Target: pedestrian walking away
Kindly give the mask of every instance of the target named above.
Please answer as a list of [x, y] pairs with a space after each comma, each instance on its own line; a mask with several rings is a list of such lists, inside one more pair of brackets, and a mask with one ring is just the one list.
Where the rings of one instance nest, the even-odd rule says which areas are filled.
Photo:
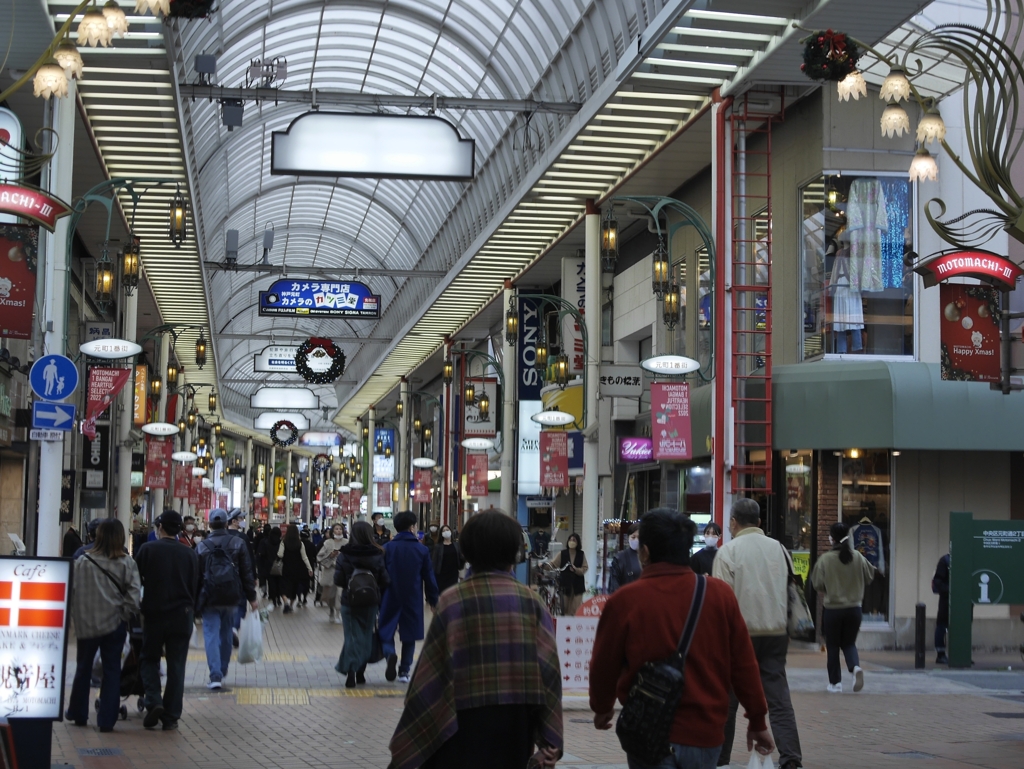
[[[799, 735], [786, 672], [786, 659], [789, 645], [788, 626], [788, 594], [789, 576], [792, 572], [792, 561], [788, 552], [779, 542], [766, 536], [760, 527], [760, 508], [755, 500], [745, 498], [737, 501], [732, 507], [729, 528], [733, 539], [720, 548], [713, 562], [713, 576], [728, 583], [735, 595], [751, 638], [767, 703], [772, 733], [779, 752], [780, 769], [792, 769], [803, 766]], [[717, 765], [728, 765], [731, 759], [738, 700], [733, 696], [730, 705], [723, 748]]]
[[415, 642], [424, 639], [423, 622], [424, 590], [428, 605], [435, 607], [438, 600], [438, 589], [429, 550], [416, 539], [416, 515], [405, 510], [394, 517], [396, 535], [384, 548], [386, 566], [390, 579], [390, 584], [384, 595], [380, 613], [379, 630], [383, 650], [387, 658], [386, 680], [395, 681], [398, 658], [396, 653], [395, 636], [396, 630], [402, 643], [400, 663], [397, 670], [398, 679], [403, 683], [408, 683], [415, 652]]
[[243, 538], [231, 535], [227, 529], [228, 514], [224, 509], [214, 508], [208, 514], [209, 536], [199, 543], [196, 550], [199, 560], [200, 585], [197, 607], [201, 614], [205, 649], [209, 673], [208, 689], [215, 690], [223, 689], [222, 681], [228, 670], [231, 654], [235, 616], [240, 602], [247, 600], [252, 611], [257, 609], [255, 582], [247, 544]]
[[96, 652], [100, 652], [103, 669], [97, 721], [100, 732], [112, 732], [118, 718], [120, 699], [121, 655], [127, 632], [127, 620], [140, 609], [140, 584], [139, 569], [125, 550], [125, 532], [122, 523], [116, 519], [105, 521], [98, 527], [93, 547], [74, 563], [73, 591], [71, 599], [71, 611], [76, 633], [77, 663], [68, 706], [65, 717], [78, 726], [86, 726], [88, 719], [91, 670]]
[[939, 596], [938, 610], [934, 636], [934, 643], [936, 654], [936, 664], [948, 664], [948, 658], [946, 653], [947, 645], [947, 636], [949, 621], [949, 589], [950, 557], [948, 553], [939, 559], [932, 580], [932, 592]]
[[722, 531], [721, 527], [717, 523], [711, 522], [705, 526], [703, 534], [704, 547], [692, 556], [691, 565], [695, 573], [708, 575], [712, 574], [714, 559], [717, 553]]
[[[234, 508], [228, 512], [228, 519], [227, 530], [229, 534], [240, 539], [245, 544], [248, 554], [254, 587], [258, 592], [259, 582], [255, 549], [246, 531], [246, 515], [240, 508]], [[237, 632], [246, 613], [247, 599], [243, 596], [239, 601], [234, 618], [233, 627], [235, 632], [233, 638], [233, 646], [237, 648], [239, 644]]]
[[588, 568], [587, 560], [582, 548], [581, 538], [578, 533], [573, 532], [567, 539], [567, 548], [560, 552], [558, 567], [560, 571], [559, 577], [562, 594], [562, 613], [566, 616], [574, 616], [582, 602], [586, 589], [584, 576]]
[[[182, 714], [185, 670], [190, 640], [194, 626], [194, 610], [198, 596], [199, 578], [199, 559], [194, 550], [178, 541], [183, 523], [180, 513], [167, 509], [156, 520], [157, 539], [142, 546], [135, 557], [143, 589], [141, 608], [143, 620], [143, 641], [141, 661], [141, 674], [145, 690], [144, 703], [146, 710], [143, 724], [147, 729], [162, 724], [164, 730], [176, 730]], [[165, 656], [167, 671], [166, 687], [161, 693], [160, 658]]]
[[[459, 544], [454, 541], [451, 527], [446, 525], [440, 528], [440, 540], [430, 548], [434, 572], [438, 587], [438, 591], [442, 592], [458, 583], [460, 573], [466, 562]], [[424, 543], [427, 546], [425, 538]]]
[[512, 574], [521, 546], [521, 528], [515, 519], [496, 509], [474, 515], [463, 528], [460, 543], [470, 565], [471, 575], [441, 595], [390, 746], [392, 756], [391, 769], [516, 769], [553, 766], [562, 755], [563, 741], [561, 675], [552, 619], [534, 592], [517, 582]]
[[346, 677], [346, 688], [365, 683], [365, 667], [372, 659], [379, 605], [390, 582], [390, 577], [385, 567], [383, 550], [374, 539], [372, 526], [363, 520], [353, 524], [351, 539], [338, 550], [334, 574], [331, 579], [334, 586], [342, 588], [340, 613], [344, 631], [344, 645], [335, 669]]
[[838, 522], [831, 526], [829, 540], [832, 550], [822, 555], [813, 568], [810, 578], [813, 588], [824, 594], [823, 605], [823, 625], [827, 654], [827, 666], [829, 682], [827, 689], [830, 693], [842, 693], [842, 676], [839, 657], [841, 649], [849, 671], [854, 677], [853, 692], [860, 692], [864, 685], [864, 674], [860, 666], [856, 642], [862, 620], [862, 604], [866, 587], [875, 578], [876, 570], [865, 557], [851, 547], [849, 540], [849, 528], [846, 523]]
[[[334, 580], [337, 560], [340, 550], [348, 541], [344, 535], [344, 530], [341, 524], [333, 524], [331, 531], [331, 536], [325, 540], [316, 556], [316, 561], [320, 574], [319, 580], [322, 587], [321, 602], [329, 607], [329, 623], [342, 622], [338, 611], [338, 592]], [[367, 524], [367, 528], [373, 529]]]
[[684, 665], [684, 684], [669, 733], [671, 748], [660, 763], [650, 763], [627, 752], [628, 769], [709, 769], [715, 767], [727, 736], [725, 729], [730, 706], [730, 691], [734, 691], [744, 707], [748, 721], [747, 746], [766, 756], [775, 748], [765, 721], [768, 708], [751, 639], [732, 591], [720, 581], [694, 575], [689, 558], [697, 526], [685, 515], [665, 507], [647, 512], [639, 521], [639, 557], [644, 569], [639, 579], [618, 589], [604, 605], [597, 628], [590, 670], [590, 705], [597, 729], [611, 729], [616, 699], [625, 704], [644, 664], [666, 661], [676, 654], [692, 604], [697, 596], [698, 578], [707, 582]]
[[292, 612], [294, 603], [302, 585], [307, 584], [313, 574], [312, 567], [301, 539], [297, 525], [293, 524], [287, 527], [287, 531], [281, 540], [276, 553], [276, 558], [281, 561], [281, 577], [282, 591], [286, 601], [284, 606], [283, 613], [287, 614]]
[[641, 568], [638, 555], [639, 547], [639, 523], [633, 523], [628, 530], [627, 548], [622, 549], [614, 556], [610, 570], [608, 589], [609, 594], [614, 593], [617, 589], [638, 579], [641, 573]]
[[279, 569], [276, 575], [274, 566], [281, 541], [281, 533], [279, 528], [266, 524], [264, 528], [264, 535], [257, 549], [257, 561], [261, 584], [266, 585], [266, 596], [271, 602], [271, 608], [281, 606], [281, 587], [282, 579]]

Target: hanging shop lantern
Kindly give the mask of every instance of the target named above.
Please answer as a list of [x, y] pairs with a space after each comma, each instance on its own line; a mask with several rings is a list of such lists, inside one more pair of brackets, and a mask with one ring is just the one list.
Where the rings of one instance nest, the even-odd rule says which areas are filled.
[[451, 358], [446, 357], [443, 363], [442, 374], [442, 378], [445, 385], [449, 387], [452, 383], [454, 378], [454, 363]]
[[518, 311], [515, 305], [515, 297], [509, 299], [509, 304], [505, 318], [505, 329], [506, 341], [508, 345], [514, 346], [518, 339], [519, 322]]
[[205, 339], [204, 332], [200, 330], [200, 334], [196, 342], [195, 349], [195, 358], [197, 367], [202, 370], [206, 363], [207, 359], [207, 343]]
[[390, 459], [392, 455], [392, 450], [390, 445], [389, 445], [384, 448], [384, 456], [386, 459]]
[[185, 418], [183, 417], [178, 420], [179, 433], [184, 434], [187, 428], [187, 424]]
[[680, 289], [679, 284], [673, 281], [668, 290], [664, 295], [663, 306], [663, 319], [667, 328], [671, 330], [675, 328], [678, 322], [680, 309]]
[[[198, 454], [199, 447], [197, 442], [193, 441], [190, 448], [192, 454]], [[202, 458], [197, 457], [197, 463], [199, 463]]]
[[187, 221], [186, 202], [179, 189], [171, 200], [169, 208], [169, 237], [174, 246], [180, 248], [186, 238], [186, 229]]
[[83, 69], [84, 63], [76, 45], [66, 36], [54, 52], [53, 57], [64, 71], [66, 78], [74, 78], [78, 80], [83, 80]]
[[413, 429], [416, 434], [420, 434], [422, 427], [422, 423], [420, 417], [417, 416], [413, 422]]
[[173, 388], [177, 386], [177, 382], [179, 370], [177, 364], [170, 362], [167, 367], [166, 376], [168, 388]]
[[424, 444], [429, 445], [431, 441], [432, 435], [432, 429], [428, 426], [424, 427], [422, 435]]
[[114, 277], [113, 266], [105, 249], [97, 265], [95, 298], [98, 304], [105, 307], [110, 304], [113, 300]]
[[122, 252], [122, 284], [126, 295], [131, 296], [138, 285], [140, 273], [140, 240], [130, 233], [126, 244]]
[[535, 368], [539, 369], [543, 372], [547, 369], [549, 357], [549, 349], [546, 340], [542, 335], [538, 341], [535, 348]]
[[382, 454], [384, 449], [383, 439], [378, 438], [376, 442], [375, 449], [375, 454]]
[[601, 257], [602, 272], [613, 273], [618, 256], [618, 226], [611, 206], [609, 206], [607, 213], [602, 222]]
[[220, 437], [222, 433], [222, 426], [220, 423], [216, 423], [213, 425], [213, 429], [215, 436]]
[[81, 45], [109, 47], [113, 37], [112, 31], [106, 17], [94, 4], [83, 16], [78, 26], [77, 35], [78, 44]]
[[198, 440], [199, 445], [200, 449], [206, 446], [206, 441], [205, 437], [200, 436]]
[[36, 97], [41, 97], [48, 100], [52, 95], [61, 98], [68, 96], [68, 77], [65, 70], [56, 59], [50, 59], [37, 70], [33, 80], [33, 92]]
[[467, 404], [471, 404], [475, 402], [475, 387], [472, 381], [468, 381], [465, 386], [464, 392], [465, 398]]
[[215, 392], [211, 391], [209, 398], [209, 413], [213, 415], [216, 411], [217, 405], [217, 396]]
[[155, 398], [159, 398], [162, 390], [162, 382], [161, 378], [157, 376], [153, 376], [150, 381], [150, 395]]
[[188, 428], [191, 429], [195, 427], [197, 421], [198, 415], [197, 411], [193, 408], [188, 411], [187, 416], [187, 420]]
[[365, 425], [362, 428], [362, 436], [364, 440], [368, 439], [369, 435], [369, 427]]
[[655, 295], [660, 300], [669, 289], [670, 285], [669, 276], [670, 267], [668, 253], [663, 242], [660, 239], [658, 245], [653, 255], [652, 262], [652, 288]]
[[402, 400], [396, 401], [395, 410], [397, 417], [402, 417], [404, 410], [404, 404]]
[[487, 420], [489, 417], [489, 412], [490, 402], [486, 391], [483, 391], [480, 396], [478, 404], [479, 415], [481, 420]]
[[567, 386], [569, 379], [569, 363], [567, 355], [559, 354], [555, 359], [553, 366], [554, 383], [563, 389]]

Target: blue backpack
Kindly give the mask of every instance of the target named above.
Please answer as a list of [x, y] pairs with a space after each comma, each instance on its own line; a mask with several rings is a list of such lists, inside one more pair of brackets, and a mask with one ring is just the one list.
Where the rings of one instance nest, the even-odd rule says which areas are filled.
[[211, 542], [206, 556], [204, 574], [204, 605], [212, 607], [229, 607], [238, 605], [242, 599], [242, 593], [238, 569], [230, 553], [222, 545], [216, 545]]

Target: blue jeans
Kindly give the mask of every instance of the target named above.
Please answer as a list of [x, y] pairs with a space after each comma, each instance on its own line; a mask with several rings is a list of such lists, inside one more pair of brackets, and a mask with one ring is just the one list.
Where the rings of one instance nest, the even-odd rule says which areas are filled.
[[100, 652], [103, 669], [103, 674], [100, 692], [100, 706], [97, 717], [98, 726], [102, 729], [112, 729], [118, 719], [120, 703], [120, 690], [121, 654], [126, 636], [126, 624], [122, 623], [113, 631], [105, 635], [92, 638], [79, 638], [77, 642], [77, 664], [68, 707], [68, 716], [73, 721], [84, 723], [88, 721], [91, 671], [97, 648]]
[[220, 682], [226, 674], [230, 661], [232, 646], [232, 633], [235, 614], [237, 609], [233, 607], [227, 608], [207, 608], [203, 610], [202, 617], [204, 641], [211, 682]]
[[656, 765], [645, 763], [627, 754], [627, 761], [629, 769], [715, 769], [722, 746], [711, 748], [700, 748], [673, 743], [671, 747], [672, 753]]

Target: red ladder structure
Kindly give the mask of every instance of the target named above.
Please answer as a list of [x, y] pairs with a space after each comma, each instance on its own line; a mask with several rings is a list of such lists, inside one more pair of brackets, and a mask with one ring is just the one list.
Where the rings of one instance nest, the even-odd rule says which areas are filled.
[[730, 117], [732, 133], [732, 262], [730, 315], [731, 325], [733, 450], [731, 480], [733, 496], [758, 498], [763, 510], [770, 509], [773, 483], [772, 438], [772, 266], [771, 128], [779, 116], [773, 109], [765, 110], [751, 103], [763, 95], [770, 102], [779, 98], [777, 94], [749, 93], [735, 101]]

